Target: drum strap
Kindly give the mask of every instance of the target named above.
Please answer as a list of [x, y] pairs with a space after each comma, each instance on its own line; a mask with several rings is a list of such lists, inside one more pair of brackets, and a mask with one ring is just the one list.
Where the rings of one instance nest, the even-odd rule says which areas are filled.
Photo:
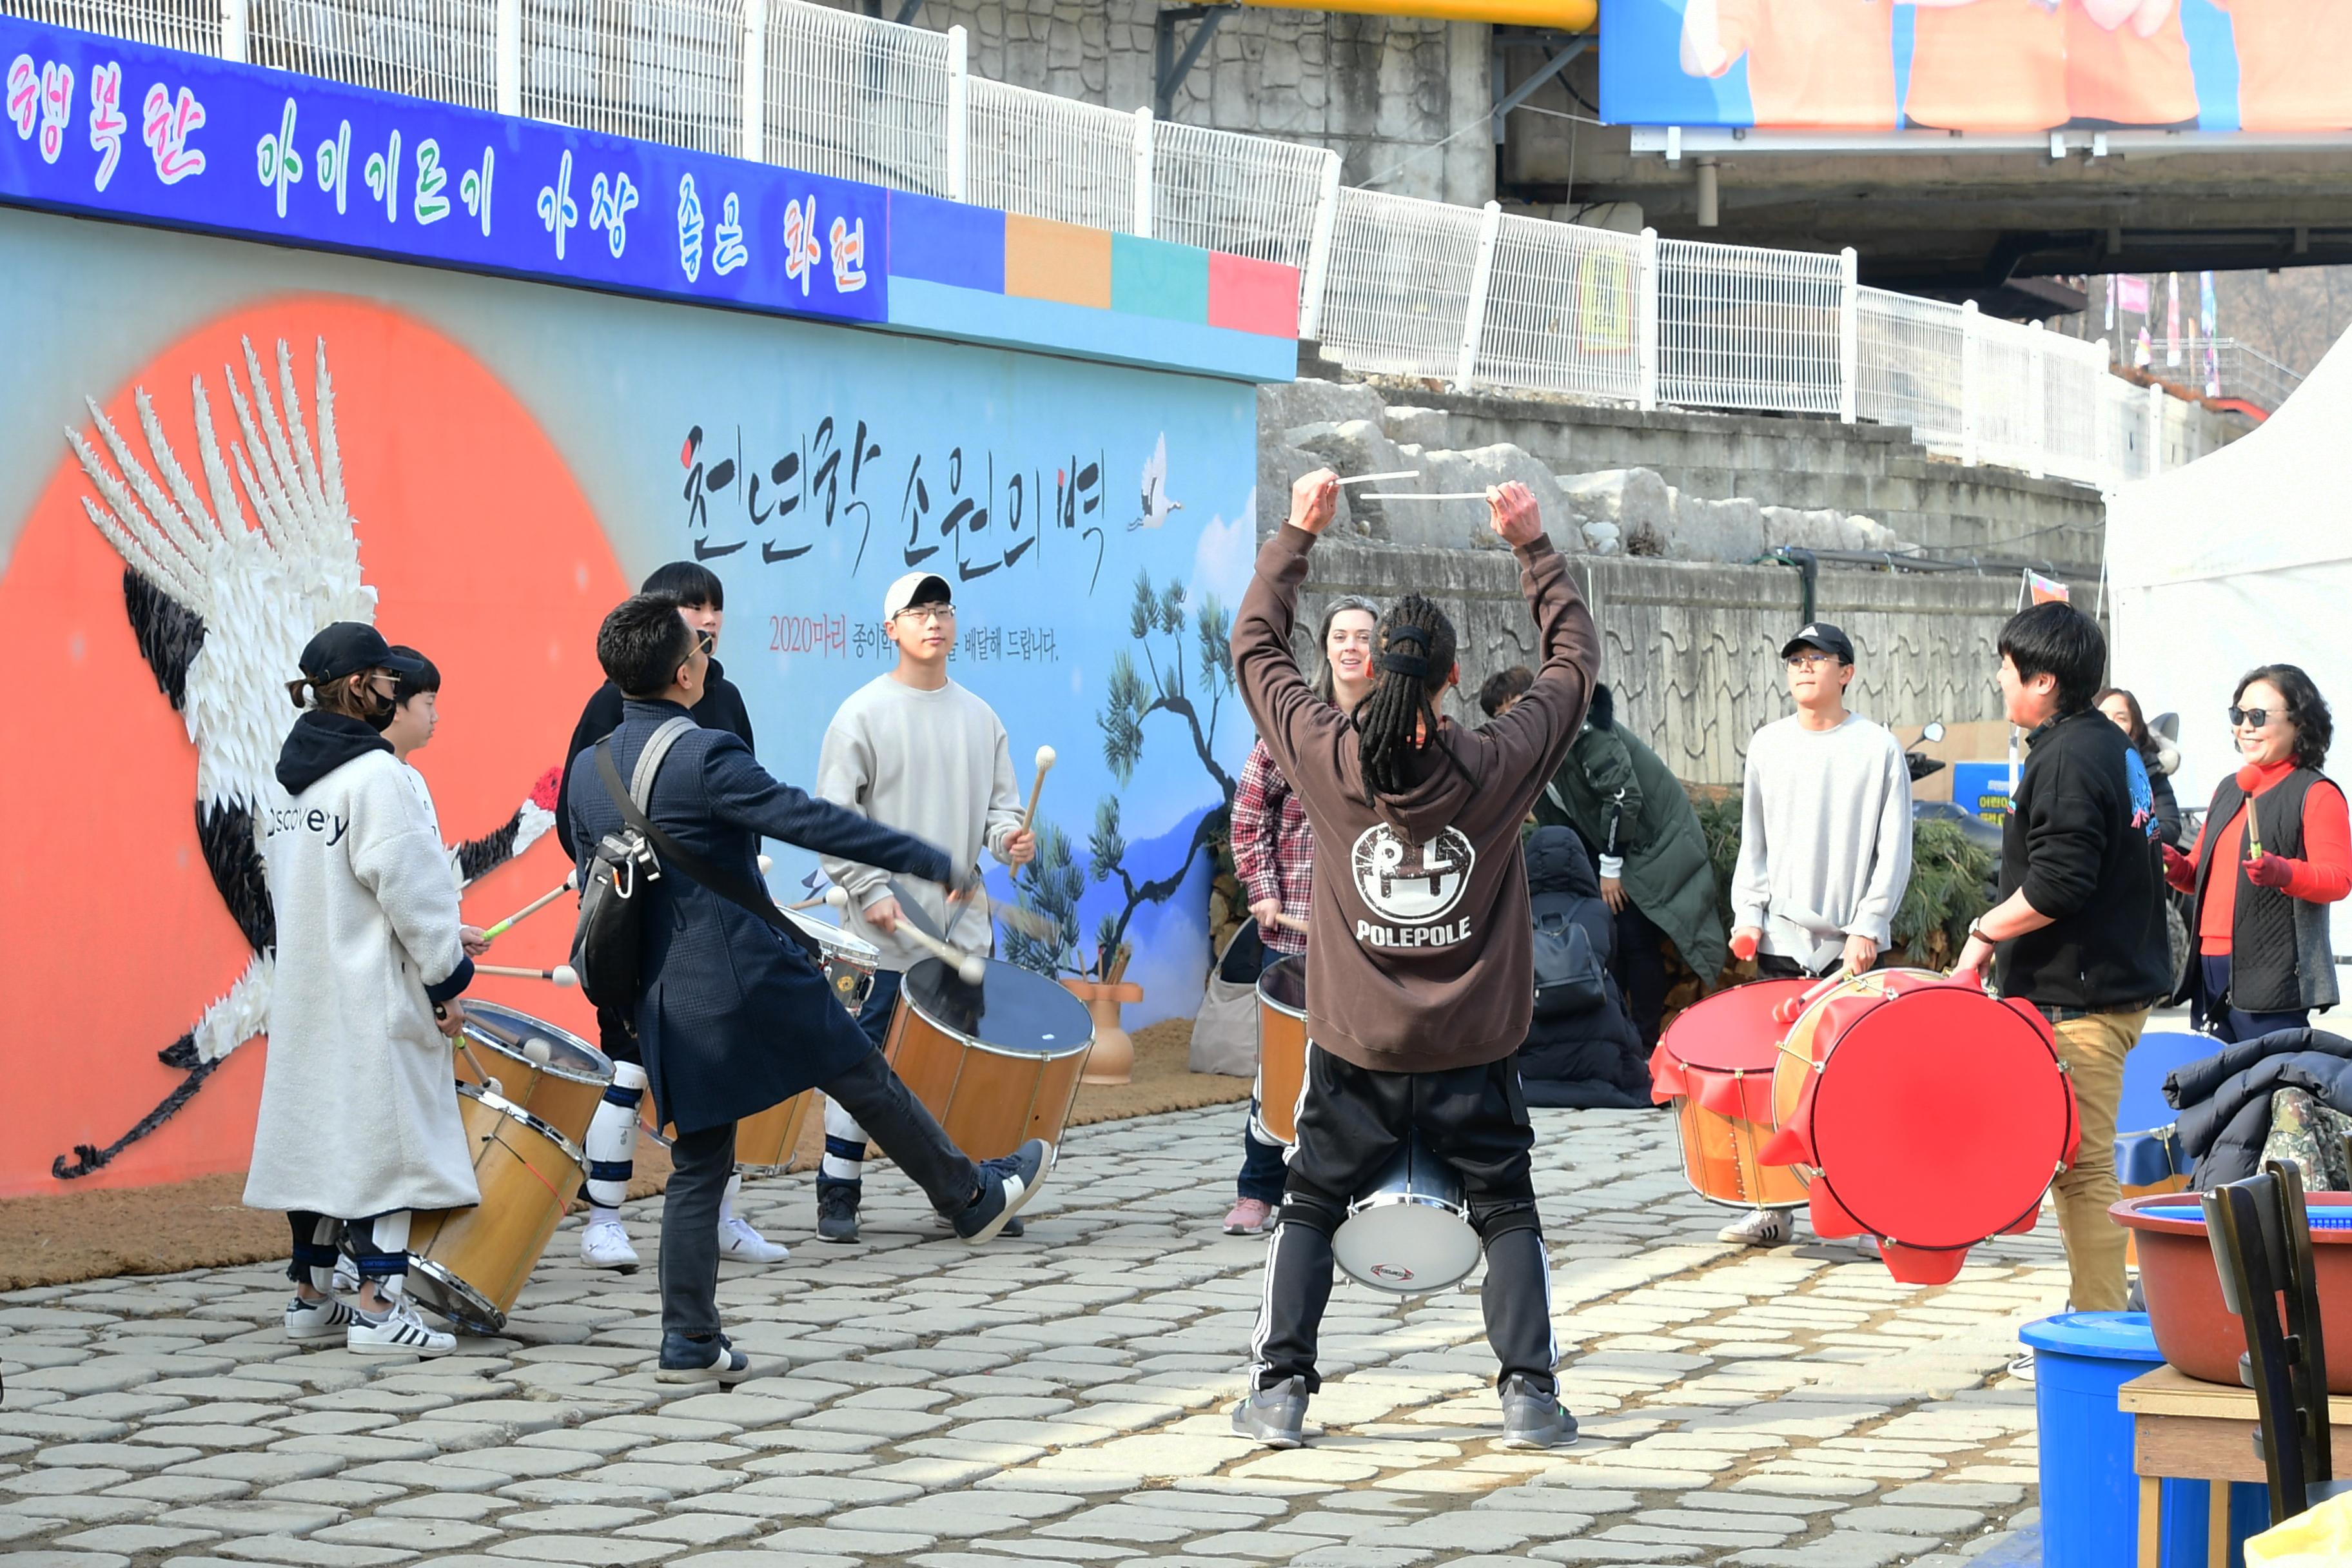
[[[608, 745], [598, 747], [598, 769], [603, 783], [628, 825], [645, 837], [669, 867], [719, 896], [753, 914], [798, 946], [813, 962], [822, 965], [823, 955], [815, 941], [787, 918], [763, 889], [756, 893], [746, 879], [717, 868], [688, 850], [653, 823], [623, 786]], [[691, 727], [690, 721], [672, 721]]]

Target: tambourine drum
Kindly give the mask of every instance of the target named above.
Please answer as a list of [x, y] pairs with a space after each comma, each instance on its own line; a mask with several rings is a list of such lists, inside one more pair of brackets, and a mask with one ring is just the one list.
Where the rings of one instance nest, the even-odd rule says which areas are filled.
[[[497, 1080], [494, 1093], [555, 1130], [578, 1154], [593, 1114], [614, 1076], [613, 1063], [600, 1051], [562, 1029], [509, 1007], [467, 999], [463, 1036], [471, 1049], [454, 1052], [456, 1074], [459, 1081], [485, 1088], [475, 1063]], [[534, 1040], [546, 1044], [548, 1061], [533, 1062], [527, 1047]]]
[[521, 1108], [471, 1084], [459, 1084], [460, 1110], [482, 1199], [472, 1207], [415, 1213], [410, 1226], [408, 1293], [420, 1303], [462, 1327], [487, 1333], [499, 1332], [563, 1213], [565, 1195], [577, 1191], [583, 1174], [583, 1163], [553, 1129]]
[[1773, 1075], [1785, 1026], [1772, 1017], [1775, 1007], [1803, 995], [1812, 982], [1793, 979], [1759, 981], [1716, 993], [1683, 1011], [1669, 1026], [1650, 1058], [1654, 1101], [1673, 1103], [1685, 1177], [1695, 1193], [1712, 1201], [1741, 1207], [1793, 1208], [1807, 1203], [1806, 1185], [1790, 1168], [1763, 1163], [1759, 1152], [1774, 1130], [1772, 1098]]
[[861, 1009], [869, 994], [880, 956], [878, 948], [833, 924], [801, 911], [779, 910], [815, 944], [821, 955], [818, 962], [837, 1000], [853, 1014]]
[[1452, 1166], [1433, 1153], [1417, 1132], [1402, 1144], [1366, 1190], [1350, 1203], [1348, 1216], [1333, 1236], [1334, 1261], [1348, 1277], [1376, 1289], [1404, 1295], [1430, 1294], [1456, 1284], [1476, 1266], [1481, 1244], [1470, 1223], [1463, 1182]]
[[937, 958], [924, 960], [907, 972], [885, 1047], [886, 1057], [911, 1093], [931, 1110], [950, 1141], [976, 1161], [1001, 1157], [1034, 1137], [1059, 1143], [1094, 1037], [1087, 1007], [1067, 990], [1042, 975], [1003, 961], [988, 960], [981, 984], [967, 984]]
[[1958, 1275], [1968, 1248], [1992, 1237], [2032, 1230], [2046, 1188], [2075, 1154], [2080, 1134], [2074, 1095], [2047, 1020], [2024, 1002], [1992, 1000], [1975, 983], [1916, 970], [1883, 970], [1818, 986], [1787, 1034], [1773, 1088], [1778, 1131], [1763, 1156], [1792, 1164], [1808, 1185], [1811, 1225], [1822, 1237], [1874, 1235], [1892, 1274], [1909, 1284], [1943, 1284]]
[[1306, 958], [1295, 954], [1279, 960], [1262, 972], [1257, 986], [1259, 1065], [1253, 1093], [1258, 1106], [1255, 1129], [1265, 1142], [1295, 1145], [1297, 1111], [1304, 1092], [1307, 1038]]

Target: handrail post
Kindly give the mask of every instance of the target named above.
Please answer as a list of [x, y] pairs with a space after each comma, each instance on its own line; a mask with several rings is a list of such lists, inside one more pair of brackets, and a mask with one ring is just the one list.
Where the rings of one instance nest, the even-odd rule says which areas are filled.
[[744, 22], [741, 58], [742, 76], [741, 97], [741, 156], [748, 161], [764, 162], [765, 115], [764, 111], [766, 10], [766, 0], [744, 0]]
[[219, 56], [224, 60], [243, 63], [248, 59], [249, 13], [247, 0], [220, 0], [221, 36]]
[[2152, 380], [2147, 387], [2147, 456], [2145, 467], [2146, 478], [2157, 478], [2164, 472], [2166, 409], [2166, 395], [2161, 385]]
[[1660, 245], [1655, 228], [1644, 227], [1640, 235], [1635, 290], [1638, 406], [1646, 412], [1659, 406], [1660, 289]]
[[1843, 424], [1855, 424], [1858, 414], [1859, 346], [1858, 256], [1850, 246], [1840, 252], [1840, 374], [1839, 415]]
[[2091, 411], [2093, 421], [2093, 460], [2095, 481], [2105, 490], [2113, 490], [2116, 486], [2118, 477], [2111, 468], [2111, 436], [2105, 406], [2106, 384], [2109, 379], [2109, 341], [2103, 337], [2095, 342], [2099, 358], [2092, 386]]
[[1340, 154], [1327, 148], [1323, 153], [1323, 165], [1305, 272], [1302, 278], [1299, 324], [1300, 339], [1319, 342], [1324, 302], [1328, 279], [1330, 256], [1333, 245], [1341, 168]]
[[949, 28], [949, 71], [946, 140], [946, 184], [948, 198], [961, 202], [966, 199], [968, 129], [968, 34], [961, 25]]
[[1152, 237], [1154, 218], [1154, 114], [1148, 105], [1136, 109], [1133, 144], [1134, 232], [1140, 237]]
[[1978, 464], [1982, 406], [1980, 317], [1979, 303], [1971, 298], [1961, 305], [1961, 405], [1960, 433], [1961, 462], [1968, 467]]
[[494, 91], [498, 113], [517, 118], [521, 114], [521, 0], [495, 0]]
[[1499, 202], [1489, 200], [1482, 209], [1454, 380], [1455, 390], [1466, 390], [1473, 380], [1484, 323], [1501, 216]]

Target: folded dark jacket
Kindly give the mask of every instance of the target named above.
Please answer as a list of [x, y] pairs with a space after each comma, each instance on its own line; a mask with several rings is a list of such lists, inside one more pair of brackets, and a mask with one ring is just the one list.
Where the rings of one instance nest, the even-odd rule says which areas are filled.
[[2313, 1051], [2352, 1058], [2352, 1039], [2305, 1027], [2281, 1030], [2249, 1040], [2222, 1045], [2213, 1055], [2182, 1066], [2168, 1076], [2162, 1093], [2174, 1109], [2184, 1110], [2211, 1098], [2226, 1080], [2271, 1057]]
[[2191, 1185], [2200, 1191], [2257, 1173], [2270, 1129], [2272, 1096], [2282, 1088], [2302, 1089], [2328, 1108], [2352, 1115], [2352, 1040], [2316, 1031], [2297, 1028], [2231, 1047], [2210, 1058], [2179, 1070], [2168, 1079], [2166, 1094], [2181, 1111], [2177, 1130], [2182, 1149], [2193, 1161]]

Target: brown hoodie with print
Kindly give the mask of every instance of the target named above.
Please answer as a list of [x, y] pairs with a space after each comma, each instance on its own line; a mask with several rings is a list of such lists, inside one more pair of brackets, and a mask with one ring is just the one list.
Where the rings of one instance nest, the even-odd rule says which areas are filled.
[[1544, 535], [1516, 550], [1544, 655], [1532, 689], [1506, 714], [1476, 731], [1441, 721], [1443, 743], [1424, 746], [1406, 793], [1367, 798], [1354, 727], [1302, 679], [1292, 652], [1293, 620], [1315, 535], [1287, 524], [1262, 548], [1231, 637], [1236, 680], [1258, 732], [1304, 805], [1316, 837], [1307, 962], [1307, 1034], [1317, 1046], [1363, 1068], [1420, 1073], [1484, 1064], [1505, 1058], [1525, 1039], [1532, 1011], [1532, 925], [1518, 829], [1579, 731], [1598, 675], [1600, 654], [1594, 622], [1561, 557]]

